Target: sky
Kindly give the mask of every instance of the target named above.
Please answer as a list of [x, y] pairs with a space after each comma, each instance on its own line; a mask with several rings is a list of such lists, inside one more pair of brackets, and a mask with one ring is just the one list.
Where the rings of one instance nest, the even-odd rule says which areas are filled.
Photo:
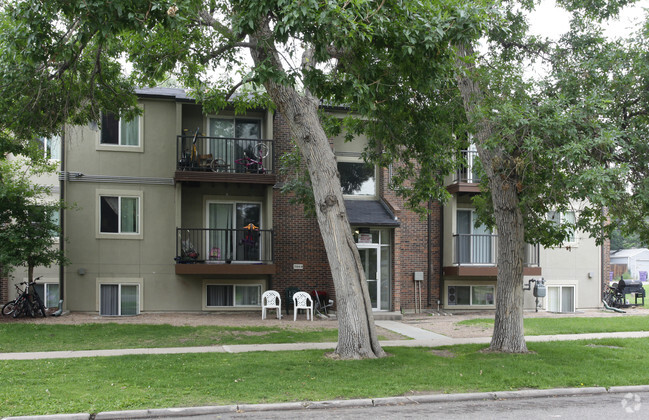
[[[543, 0], [537, 8], [530, 16], [529, 22], [531, 31], [536, 34], [556, 39], [563, 33], [569, 29], [569, 13], [557, 7], [554, 0]], [[606, 27], [605, 34], [610, 37], [624, 37], [633, 32], [632, 28], [634, 24], [641, 23], [645, 14], [642, 8], [649, 9], [649, 0], [640, 0], [635, 4], [624, 9], [621, 13], [619, 18], [609, 23]]]

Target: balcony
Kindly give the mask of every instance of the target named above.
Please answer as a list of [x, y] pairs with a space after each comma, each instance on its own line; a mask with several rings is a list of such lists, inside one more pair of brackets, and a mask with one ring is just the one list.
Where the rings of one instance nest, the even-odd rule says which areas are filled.
[[275, 274], [275, 267], [273, 257], [273, 231], [257, 229], [254, 225], [249, 228], [236, 229], [181, 228], [177, 228], [175, 274]]
[[460, 158], [463, 162], [461, 167], [455, 173], [450, 185], [447, 186], [448, 191], [451, 193], [465, 192], [470, 193], [479, 193], [480, 189], [479, 185], [480, 181], [480, 177], [477, 173], [475, 165], [477, 162], [478, 156], [478, 152], [474, 150], [462, 150], [460, 153]]
[[[443, 268], [445, 275], [486, 277], [496, 277], [497, 271], [498, 235], [492, 234], [457, 234], [453, 236], [453, 266], [448, 266]], [[541, 275], [541, 269], [539, 266], [539, 246], [527, 244], [525, 248], [524, 267], [524, 275]]]
[[267, 184], [272, 185], [276, 183], [276, 177], [273, 166], [274, 160], [273, 140], [233, 138], [195, 136], [177, 136], [176, 170], [174, 178], [176, 181], [201, 182], [222, 182]]

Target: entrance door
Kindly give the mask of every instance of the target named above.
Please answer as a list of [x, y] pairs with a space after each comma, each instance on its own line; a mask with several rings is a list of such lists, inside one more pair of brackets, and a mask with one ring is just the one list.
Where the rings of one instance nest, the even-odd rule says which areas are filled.
[[381, 295], [382, 289], [381, 285], [380, 260], [379, 261], [380, 250], [379, 246], [366, 245], [360, 246], [359, 244], [358, 249], [365, 274], [368, 286], [371, 301], [373, 309], [380, 310]]

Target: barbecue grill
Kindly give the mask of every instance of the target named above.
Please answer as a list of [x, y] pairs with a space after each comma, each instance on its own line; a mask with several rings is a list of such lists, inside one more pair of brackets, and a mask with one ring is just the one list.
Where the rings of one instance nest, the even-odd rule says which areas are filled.
[[[643, 283], [639, 280], [625, 279], [621, 279], [618, 283], [617, 287], [617, 291], [619, 295], [624, 296], [631, 293], [635, 294], [635, 305], [644, 305], [645, 291], [643, 287]], [[638, 298], [642, 298], [642, 303], [638, 303]]]

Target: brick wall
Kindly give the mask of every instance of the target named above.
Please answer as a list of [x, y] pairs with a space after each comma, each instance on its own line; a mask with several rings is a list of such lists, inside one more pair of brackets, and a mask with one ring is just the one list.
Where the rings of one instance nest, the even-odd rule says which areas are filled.
[[3, 304], [9, 301], [9, 289], [8, 291], [9, 285], [8, 276], [5, 272], [4, 268], [0, 265], [0, 305], [5, 305]]
[[[431, 204], [432, 209], [430, 227], [431, 245], [430, 243], [431, 269], [429, 271], [428, 251], [429, 253], [428, 234], [429, 224], [427, 218], [422, 219], [420, 215], [405, 208], [404, 202], [389, 186], [389, 171], [385, 169], [380, 172], [379, 187], [383, 198], [392, 209], [400, 222], [400, 226], [394, 231], [393, 254], [393, 310], [411, 312], [420, 306], [422, 310], [436, 308], [440, 292], [441, 270], [440, 260], [441, 256], [441, 207], [435, 203]], [[421, 305], [419, 305], [419, 290], [414, 290], [417, 286], [414, 280], [414, 272], [423, 272], [425, 278], [421, 283]], [[430, 305], [427, 303], [430, 290]]]
[[[279, 292], [284, 300], [286, 287], [296, 286], [305, 291], [318, 290], [325, 290], [331, 298], [335, 299], [333, 282], [321, 235], [315, 218], [309, 218], [305, 216], [302, 206], [289, 203], [291, 196], [281, 193], [277, 187], [273, 193], [273, 227], [275, 234], [275, 263], [278, 269], [272, 280], [272, 287]], [[276, 113], [274, 123], [275, 156], [278, 161], [280, 156], [291, 149], [290, 135], [288, 125], [280, 114]], [[301, 264], [303, 268], [298, 270], [293, 267], [297, 264]]]
[[612, 264], [611, 266], [610, 259], [611, 250], [610, 243], [610, 239], [606, 239], [601, 246], [602, 258], [602, 290], [604, 290], [604, 285], [608, 285], [610, 277], [610, 272], [613, 271]]
[[[388, 170], [379, 170], [378, 187], [384, 200], [394, 211], [400, 222], [400, 227], [393, 230], [392, 241], [392, 262], [391, 311], [413, 311], [415, 307], [415, 291], [414, 272], [419, 271], [424, 272], [424, 280], [421, 284], [422, 308], [437, 308], [436, 302], [439, 297], [441, 268], [440, 263], [441, 217], [440, 206], [433, 204], [431, 229], [432, 245], [431, 249], [432, 269], [430, 293], [432, 305], [428, 307], [428, 222], [417, 214], [403, 208], [403, 202], [387, 185]], [[278, 270], [272, 279], [272, 287], [285, 297], [285, 287], [296, 286], [304, 290], [325, 290], [335, 299], [333, 282], [320, 232], [315, 219], [306, 217], [301, 206], [289, 203], [290, 197], [275, 188], [273, 196], [273, 214], [275, 238], [275, 262]], [[288, 126], [281, 115], [276, 113], [274, 123], [275, 155], [277, 159], [291, 147]], [[302, 264], [303, 269], [294, 269], [294, 264]]]

